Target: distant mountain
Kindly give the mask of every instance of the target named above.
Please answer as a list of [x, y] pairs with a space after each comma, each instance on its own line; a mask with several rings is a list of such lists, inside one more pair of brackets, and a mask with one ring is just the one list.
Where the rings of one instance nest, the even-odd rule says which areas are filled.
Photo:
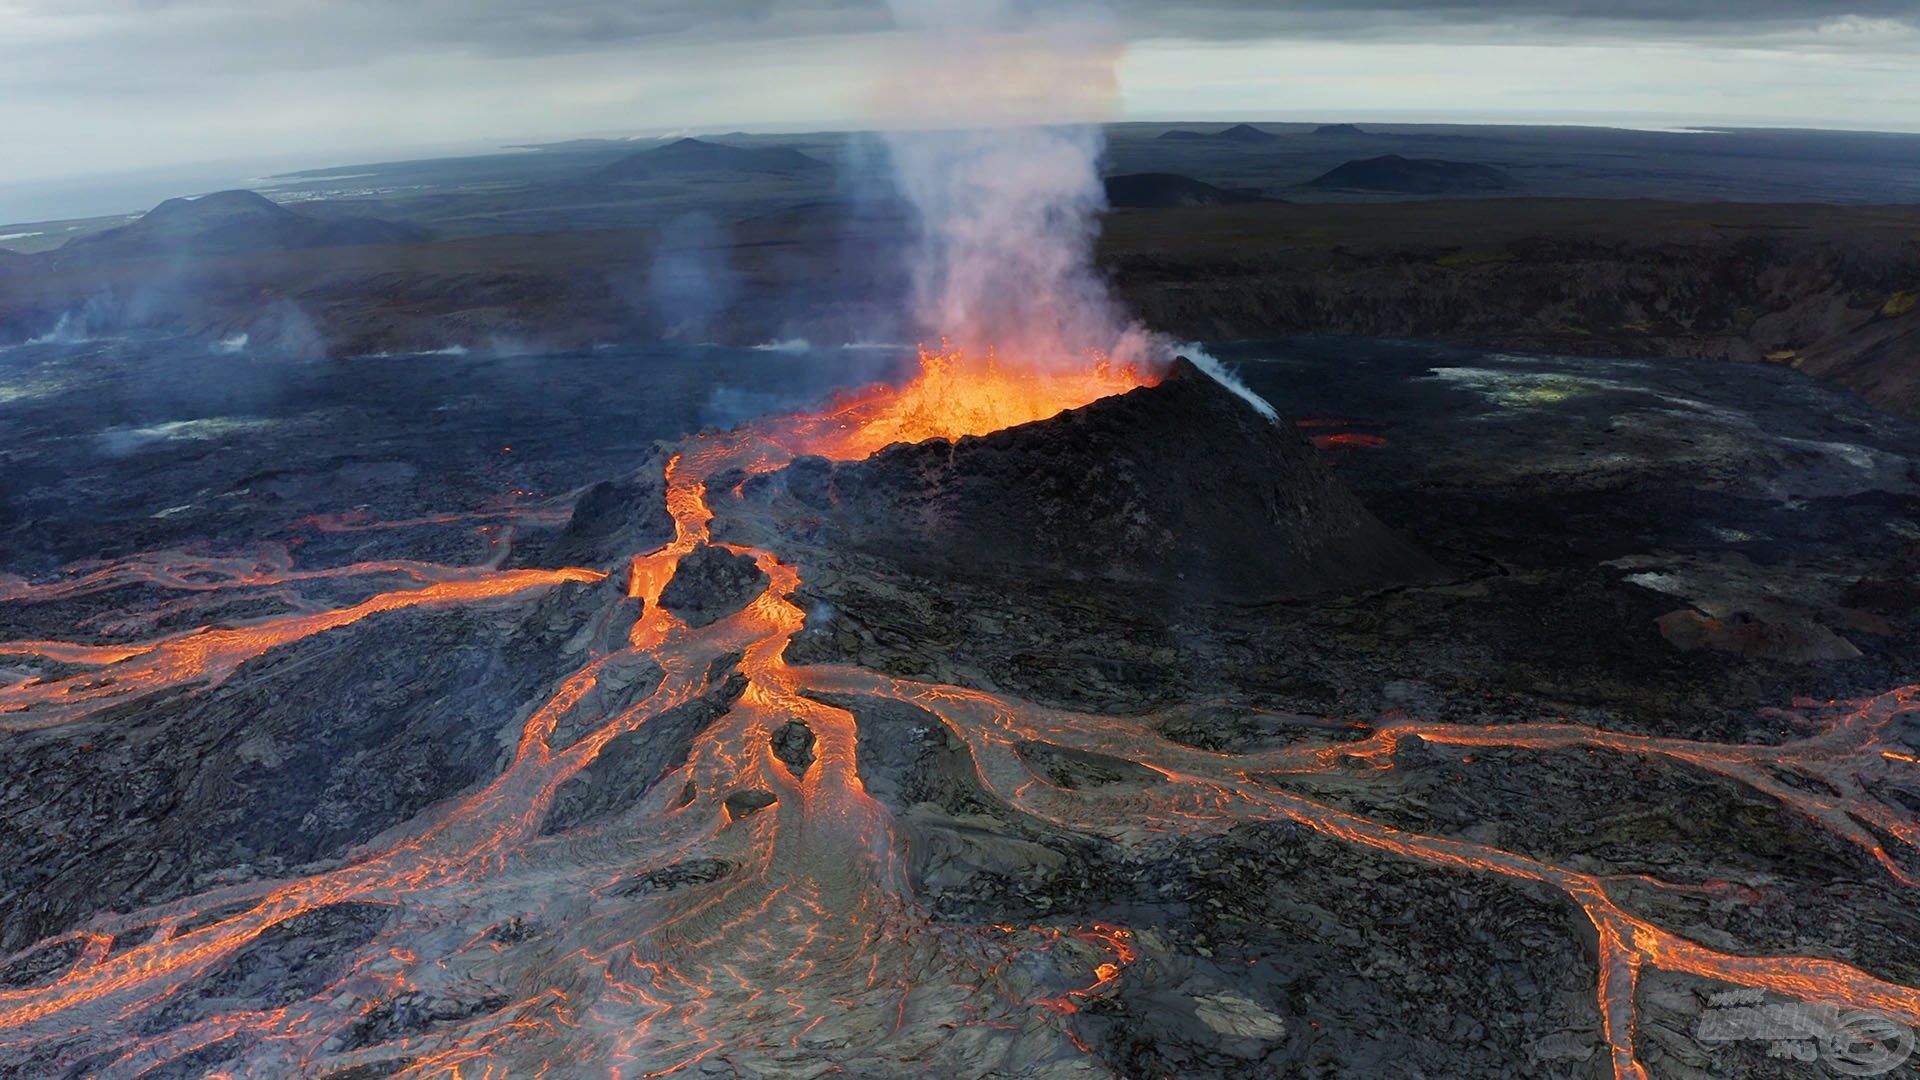
[[1316, 136], [1362, 136], [1370, 134], [1356, 125], [1348, 123], [1320, 125], [1311, 132]]
[[1262, 197], [1254, 193], [1225, 189], [1181, 175], [1168, 173], [1141, 173], [1111, 176], [1104, 179], [1108, 203], [1115, 208], [1162, 208], [1225, 205], [1264, 201]]
[[1278, 141], [1283, 137], [1245, 123], [1224, 130], [1215, 137], [1220, 139], [1246, 143], [1264, 143]]
[[1278, 140], [1282, 137], [1247, 124], [1240, 124], [1217, 132], [1196, 131], [1187, 129], [1176, 129], [1165, 132], [1157, 137], [1162, 140], [1183, 141], [1225, 141], [1245, 143], [1264, 143]]
[[667, 145], [640, 151], [622, 158], [601, 170], [597, 175], [606, 180], [648, 179], [663, 176], [724, 172], [803, 174], [828, 168], [826, 163], [790, 147], [739, 147], [686, 137]]
[[647, 141], [633, 137], [622, 137], [618, 138], [580, 138], [542, 143], [508, 144], [504, 149], [515, 150], [529, 150], [545, 152], [560, 152], [597, 151], [630, 147], [640, 142]]
[[249, 190], [229, 190], [199, 197], [169, 199], [128, 225], [74, 238], [60, 252], [118, 256], [150, 254], [211, 254], [418, 241], [426, 236], [418, 228], [371, 218], [326, 218], [295, 212]]
[[1488, 165], [1432, 159], [1409, 159], [1396, 155], [1347, 162], [1307, 183], [1308, 187], [1326, 190], [1345, 190], [1428, 195], [1487, 192], [1508, 190], [1517, 186], [1515, 179], [1503, 170]]

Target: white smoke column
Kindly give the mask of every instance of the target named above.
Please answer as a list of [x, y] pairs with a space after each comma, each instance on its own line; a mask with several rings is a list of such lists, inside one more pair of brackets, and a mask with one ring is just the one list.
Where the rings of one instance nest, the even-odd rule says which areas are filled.
[[895, 183], [917, 216], [919, 246], [910, 262], [918, 329], [931, 339], [945, 337], [977, 357], [996, 347], [1003, 361], [1047, 367], [1083, 364], [1094, 351], [1128, 362], [1151, 359], [1151, 338], [1128, 321], [1093, 268], [1093, 250], [1105, 198], [1098, 164], [1105, 144], [1099, 123], [1116, 110], [1120, 46], [1108, 20], [1096, 10], [1034, 16], [997, 0], [890, 0], [904, 39], [876, 100]]
[[1274, 407], [1226, 367], [1224, 363], [1207, 352], [1199, 344], [1189, 344], [1177, 347], [1177, 351], [1191, 361], [1195, 366], [1248, 403], [1253, 409], [1269, 421], [1278, 422], [1279, 416]]

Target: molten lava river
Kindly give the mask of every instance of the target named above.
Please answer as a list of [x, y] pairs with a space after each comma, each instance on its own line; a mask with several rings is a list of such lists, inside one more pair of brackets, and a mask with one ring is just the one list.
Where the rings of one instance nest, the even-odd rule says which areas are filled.
[[[1219, 833], [1242, 822], [1285, 821], [1383, 857], [1540, 884], [1578, 907], [1598, 937], [1597, 1003], [1613, 1076], [1647, 1076], [1636, 1051], [1636, 979], [1658, 969], [1920, 1023], [1920, 992], [1831, 959], [1733, 952], [1679, 936], [1621, 906], [1619, 880], [1475, 842], [1409, 831], [1277, 788], [1272, 778], [1391, 770], [1404, 743], [1529, 752], [1574, 751], [1680, 763], [1748, 786], [1866, 852], [1905, 887], [1919, 884], [1906, 860], [1920, 839], [1914, 818], [1867, 794], [1876, 776], [1912, 763], [1881, 736], [1916, 705], [1913, 686], [1847, 705], [1825, 729], [1784, 745], [1723, 744], [1627, 734], [1558, 722], [1482, 727], [1387, 718], [1358, 742], [1307, 742], [1235, 756], [1169, 742], [1142, 718], [1066, 712], [963, 687], [895, 678], [854, 666], [789, 664], [784, 655], [803, 623], [797, 570], [774, 551], [720, 544], [756, 562], [771, 583], [744, 608], [701, 627], [684, 623], [659, 602], [683, 558], [708, 541], [717, 474], [775, 470], [802, 452], [853, 460], [891, 442], [993, 431], [1148, 382], [1138, 371], [1105, 364], [1055, 379], [965, 364], [936, 352], [909, 388], [848, 397], [825, 414], [779, 418], [685, 440], [666, 467], [666, 501], [677, 535], [659, 550], [636, 552], [600, 624], [639, 609], [630, 629], [607, 635], [523, 722], [507, 765], [491, 781], [305, 876], [229, 885], [143, 910], [104, 912], [28, 953], [65, 945], [70, 961], [30, 985], [0, 989], [0, 1058], [104, 1077], [140, 1077], [240, 1035], [244, 1052], [207, 1071], [219, 1075], [468, 1077], [736, 1075], [1111, 1075], [1118, 1071], [1075, 1032], [1075, 1013], [1128, 980], [1139, 946], [1134, 929], [1106, 922], [981, 926], [938, 918], [914, 893], [891, 815], [862, 785], [855, 715], [824, 700], [906, 702], [937, 717], [968, 750], [982, 794], [1036, 820], [1122, 845]], [[0, 687], [0, 727], [44, 734], [161, 693], [206, 692], [277, 648], [399, 610], [512, 605], [608, 575], [584, 568], [512, 569], [392, 562], [298, 571], [291, 561], [157, 554], [77, 570], [47, 585], [0, 579], [0, 599], [24, 605], [136, 583], [187, 598], [213, 590], [258, 590], [292, 597], [293, 612], [112, 647], [30, 639], [0, 644], [0, 654], [46, 662], [51, 673]], [[152, 1022], [175, 996], [290, 920], [347, 901], [390, 911], [329, 985], [300, 999], [238, 1004], [177, 1026]], [[744, 688], [640, 800], [612, 820], [556, 832], [543, 829], [559, 790], [619, 738], [715, 692], [736, 659]], [[1016, 750], [1034, 742], [1126, 760], [1150, 768], [1163, 782], [1078, 789], [1047, 782]], [[395, 998], [417, 992], [482, 1004], [410, 1023], [388, 1022]], [[365, 600], [335, 608], [300, 599], [316, 580], [377, 581]], [[813, 760], [800, 769], [776, 753], [776, 732], [798, 720], [813, 733]], [[649, 664], [665, 674], [643, 700], [611, 706], [610, 684]], [[1819, 784], [1783, 782], [1784, 767]]]

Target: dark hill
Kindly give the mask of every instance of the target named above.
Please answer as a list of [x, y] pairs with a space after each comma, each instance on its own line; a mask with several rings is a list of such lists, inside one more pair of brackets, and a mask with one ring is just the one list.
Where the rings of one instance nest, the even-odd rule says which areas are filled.
[[1265, 143], [1280, 140], [1279, 136], [1248, 124], [1239, 124], [1217, 132], [1196, 131], [1187, 129], [1176, 129], [1165, 132], [1157, 137], [1164, 140], [1187, 141], [1225, 141], [1247, 143]]
[[1244, 123], [1233, 126], [1218, 133], [1217, 137], [1224, 140], [1249, 143], [1266, 143], [1280, 140], [1281, 136]]
[[1227, 205], [1263, 201], [1258, 194], [1221, 188], [1182, 175], [1167, 173], [1140, 173], [1106, 177], [1105, 187], [1109, 205], [1116, 208], [1170, 208], [1177, 207]]
[[1354, 590], [1431, 577], [1436, 565], [1381, 524], [1336, 480], [1293, 427], [1264, 417], [1242, 398], [1190, 363], [1180, 359], [1160, 385], [1101, 400], [1055, 417], [984, 436], [889, 447], [863, 461], [834, 464], [818, 458], [799, 458], [765, 487], [782, 487], [846, 543], [909, 569], [927, 573], [1149, 581], [1192, 596], [1249, 601], [1283, 595]]
[[800, 174], [826, 169], [827, 164], [790, 147], [740, 147], [687, 138], [666, 145], [637, 152], [622, 158], [601, 170], [598, 177], [608, 180], [648, 179], [664, 176], [725, 172]]
[[1311, 132], [1316, 136], [1363, 136], [1369, 134], [1356, 125], [1348, 123], [1320, 125]]
[[1345, 190], [1432, 195], [1502, 191], [1517, 187], [1514, 177], [1502, 170], [1488, 165], [1432, 159], [1409, 159], [1394, 154], [1380, 157], [1347, 162], [1309, 182], [1306, 186], [1326, 190]]
[[74, 238], [59, 250], [63, 253], [121, 256], [161, 253], [194, 255], [300, 249], [344, 245], [413, 242], [425, 237], [417, 228], [371, 218], [322, 218], [290, 210], [252, 191], [232, 190], [199, 197], [169, 199], [128, 225]]

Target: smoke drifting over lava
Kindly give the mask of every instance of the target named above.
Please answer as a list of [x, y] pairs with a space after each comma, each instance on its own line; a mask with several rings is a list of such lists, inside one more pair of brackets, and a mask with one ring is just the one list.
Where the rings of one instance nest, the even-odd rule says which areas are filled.
[[[1172, 342], [1128, 319], [1094, 266], [1093, 251], [1105, 198], [1099, 167], [1104, 141], [1098, 121], [1114, 111], [1119, 50], [1103, 21], [1093, 15], [1039, 17], [999, 3], [966, 7], [900, 2], [892, 8], [904, 38], [894, 66], [881, 73], [874, 91], [886, 172], [916, 226], [904, 263], [910, 309], [903, 320], [922, 340], [918, 374], [902, 388], [874, 388], [842, 402], [809, 449], [836, 458], [861, 458], [891, 443], [984, 434], [1027, 423], [1156, 381], [1177, 352]], [[1237, 390], [1271, 419], [1272, 410], [1242, 389]]]

